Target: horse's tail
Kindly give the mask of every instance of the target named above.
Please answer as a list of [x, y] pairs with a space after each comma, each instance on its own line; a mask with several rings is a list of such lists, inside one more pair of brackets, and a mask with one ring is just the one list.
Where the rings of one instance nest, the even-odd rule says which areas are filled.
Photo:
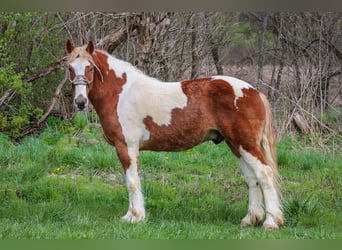
[[260, 95], [262, 100], [264, 104], [266, 116], [265, 126], [262, 132], [261, 141], [261, 148], [264, 155], [266, 159], [267, 164], [271, 167], [273, 174], [273, 176], [275, 187], [279, 195], [280, 189], [279, 177], [278, 170], [277, 160], [276, 147], [276, 141], [274, 132], [273, 121], [273, 117], [272, 113], [271, 106], [265, 95], [261, 94]]

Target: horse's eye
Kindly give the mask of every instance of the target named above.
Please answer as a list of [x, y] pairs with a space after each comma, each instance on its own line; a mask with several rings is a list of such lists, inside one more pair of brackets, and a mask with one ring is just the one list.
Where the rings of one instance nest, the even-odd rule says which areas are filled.
[[92, 68], [94, 67], [90, 68], [90, 73], [94, 73], [94, 68]]

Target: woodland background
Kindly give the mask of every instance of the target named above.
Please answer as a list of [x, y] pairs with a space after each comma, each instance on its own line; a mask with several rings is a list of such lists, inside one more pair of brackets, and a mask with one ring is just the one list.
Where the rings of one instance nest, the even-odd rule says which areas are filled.
[[147, 74], [165, 81], [176, 81], [219, 74], [231, 75], [246, 80], [266, 94], [271, 102], [276, 122], [276, 130], [278, 137], [296, 129], [301, 133], [342, 133], [342, 127], [342, 17], [342, 13], [284, 12], [265, 13], [259, 12], [238, 13], [218, 12], [174, 13], [162, 12], [124, 13], [76, 12], [52, 13], [32, 12], [16, 13], [6, 12], [0, 14], [0, 132], [7, 135], [14, 140], [19, 140], [28, 134], [36, 133], [46, 126], [46, 120], [50, 115], [68, 119], [73, 116], [72, 95], [65, 63], [65, 43], [68, 38], [76, 45], [82, 45], [92, 39], [97, 47], [108, 51], [117, 57], [130, 62]]

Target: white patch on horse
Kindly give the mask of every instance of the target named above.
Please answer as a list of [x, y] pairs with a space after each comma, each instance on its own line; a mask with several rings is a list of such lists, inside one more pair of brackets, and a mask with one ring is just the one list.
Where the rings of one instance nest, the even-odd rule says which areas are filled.
[[85, 75], [85, 70], [87, 66], [91, 65], [89, 61], [85, 59], [78, 58], [78, 59], [75, 60], [75, 61], [70, 64], [74, 70], [76, 76], [77, 75]]
[[[70, 64], [74, 70], [75, 76], [80, 75], [85, 75], [85, 71], [87, 66], [91, 65], [89, 61], [84, 59], [79, 58]], [[75, 88], [75, 98], [76, 98], [81, 95], [84, 97], [87, 97], [86, 86], [84, 85], [76, 85]]]
[[[172, 111], [177, 108], [183, 109], [187, 104], [187, 98], [182, 89], [180, 82], [172, 82], [165, 83], [145, 75], [140, 71], [129, 64], [120, 60], [111, 58], [108, 62], [110, 67], [119, 76], [126, 72], [127, 81], [124, 85], [122, 91], [119, 96], [117, 111], [119, 120], [128, 146], [137, 143], [148, 140], [151, 133], [147, 130], [143, 121], [146, 117], [150, 116], [156, 124], [160, 126], [165, 125], [170, 125], [172, 120]], [[119, 70], [124, 68], [128, 69], [124, 72]], [[115, 62], [115, 66], [111, 64]]]
[[243, 80], [241, 80], [234, 77], [226, 76], [217, 75], [219, 76], [214, 76], [211, 78], [216, 79], [224, 80], [232, 86], [234, 93], [235, 97], [234, 101], [234, 105], [238, 110], [237, 104], [237, 100], [243, 96], [242, 88], [243, 89], [255, 88]]
[[87, 85], [76, 85], [75, 88], [75, 98], [79, 97], [81, 94], [83, 97], [87, 97], [86, 86]]
[[[135, 76], [142, 75], [149, 78], [149, 76], [144, 75], [145, 74], [128, 62], [121, 60], [115, 57], [108, 54], [107, 55], [107, 62], [109, 66], [109, 70], [113, 70], [115, 73], [117, 77], [122, 77], [124, 73], [127, 73], [127, 76], [133, 77]], [[107, 71], [107, 76], [109, 72], [110, 71]]]

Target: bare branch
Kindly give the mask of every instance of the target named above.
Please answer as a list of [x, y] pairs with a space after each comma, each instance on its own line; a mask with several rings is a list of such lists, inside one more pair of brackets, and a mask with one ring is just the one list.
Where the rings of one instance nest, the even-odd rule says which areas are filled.
[[7, 89], [0, 99], [0, 106], [4, 103], [7, 98], [13, 93], [13, 90], [11, 89]]
[[64, 57], [58, 61], [55, 62], [51, 64], [45, 69], [33, 75], [23, 79], [21, 79], [25, 82], [31, 82], [37, 79], [42, 78], [46, 76], [52, 72], [53, 72], [64, 67], [62, 66], [66, 64], [65, 63], [66, 57]]
[[309, 47], [315, 43], [319, 42], [323, 42], [328, 46], [329, 50], [330, 50], [335, 54], [338, 59], [342, 61], [342, 52], [337, 49], [336, 46], [335, 46], [324, 39], [316, 39], [312, 41], [303, 49], [303, 53], [306, 54], [308, 49], [309, 49]]
[[51, 103], [47, 110], [42, 117], [38, 120], [37, 124], [40, 125], [47, 117], [50, 113], [57, 102], [57, 101], [59, 98], [62, 87], [63, 87], [67, 80], [69, 75], [67, 70], [65, 70], [65, 75], [63, 79], [58, 85], [55, 92], [54, 96], [52, 98]]
[[100, 40], [97, 44], [97, 46], [105, 50], [110, 53], [112, 53], [115, 49], [117, 47], [123, 42], [127, 39], [128, 35], [133, 36], [137, 34], [135, 33], [136, 25], [134, 24], [129, 24], [128, 26], [126, 25], [121, 26], [118, 30], [116, 30], [114, 34], [111, 34], [107, 36]]

